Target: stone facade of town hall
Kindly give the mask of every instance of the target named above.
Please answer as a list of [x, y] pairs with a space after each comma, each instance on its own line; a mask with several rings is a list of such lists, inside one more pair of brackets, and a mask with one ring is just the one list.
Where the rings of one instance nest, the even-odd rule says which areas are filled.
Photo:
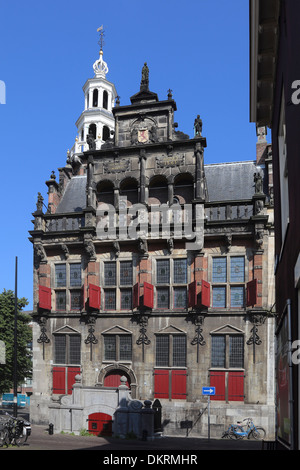
[[70, 431], [84, 428], [109, 434], [120, 404], [115, 398], [120, 385], [128, 387], [130, 401], [160, 409], [161, 419], [156, 431], [166, 434], [207, 436], [207, 397], [202, 394], [202, 387], [215, 386], [215, 395], [211, 396], [211, 435], [220, 436], [228, 423], [251, 416], [272, 435], [275, 417], [274, 396], [274, 317], [273, 254], [272, 151], [266, 141], [264, 129], [258, 129], [257, 154], [253, 160], [218, 164], [205, 163], [206, 140], [200, 116], [191, 117], [192, 138], [180, 131], [175, 121], [176, 104], [170, 89], [163, 101], [149, 88], [149, 68], [144, 64], [138, 92], [130, 98], [130, 105], [121, 105], [115, 87], [106, 77], [108, 70], [102, 51], [94, 66], [95, 76], [84, 84], [85, 108], [77, 122], [78, 132], [74, 146], [68, 153], [66, 164], [47, 179], [48, 202], [39, 193], [30, 237], [34, 251], [33, 366], [33, 394], [31, 398], [32, 422], [47, 424], [55, 419], [55, 431]]

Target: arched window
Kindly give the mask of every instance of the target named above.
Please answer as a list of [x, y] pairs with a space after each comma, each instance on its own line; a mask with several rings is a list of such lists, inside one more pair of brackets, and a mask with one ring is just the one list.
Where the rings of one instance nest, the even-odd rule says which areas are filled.
[[94, 124], [94, 123], [90, 125], [89, 128], [89, 134], [92, 134], [94, 139], [96, 139], [96, 135], [97, 131], [96, 124]]
[[104, 109], [108, 109], [108, 93], [105, 89], [103, 92], [103, 107]]
[[98, 107], [98, 89], [94, 89], [93, 94], [93, 107]]
[[121, 182], [120, 187], [120, 197], [125, 196], [126, 196], [127, 200], [127, 207], [128, 207], [134, 204], [138, 203], [138, 184], [136, 180], [132, 178], [126, 178]]
[[150, 182], [149, 187], [149, 196], [148, 200], [149, 204], [158, 205], [169, 202], [168, 201], [168, 187], [166, 178], [163, 176], [154, 176]]
[[109, 139], [110, 135], [110, 131], [108, 127], [106, 126], [104, 126], [103, 129], [103, 133], [102, 137], [103, 141], [107, 141]]
[[174, 199], [176, 198], [180, 204], [191, 203], [194, 197], [194, 189], [193, 178], [191, 174], [187, 173], [178, 174], [174, 181]]
[[100, 203], [114, 205], [114, 190], [113, 183], [109, 181], [101, 181], [97, 186], [97, 196], [98, 204], [102, 204]]

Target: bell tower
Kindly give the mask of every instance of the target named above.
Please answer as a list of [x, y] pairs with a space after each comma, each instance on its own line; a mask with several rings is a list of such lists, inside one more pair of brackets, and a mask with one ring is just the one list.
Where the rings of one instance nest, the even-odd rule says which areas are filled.
[[115, 126], [115, 121], [112, 111], [117, 97], [117, 93], [114, 84], [105, 79], [109, 69], [103, 58], [103, 47], [104, 43], [103, 38], [104, 34], [103, 25], [96, 31], [100, 33], [100, 39], [98, 43], [100, 47], [99, 58], [93, 63], [94, 77], [87, 80], [83, 87], [84, 97], [84, 109], [80, 116], [76, 122], [76, 126], [78, 130], [74, 145], [69, 153], [69, 158], [72, 159], [83, 152], [89, 149], [89, 136], [91, 136], [96, 150], [102, 149], [100, 148], [113, 134]]

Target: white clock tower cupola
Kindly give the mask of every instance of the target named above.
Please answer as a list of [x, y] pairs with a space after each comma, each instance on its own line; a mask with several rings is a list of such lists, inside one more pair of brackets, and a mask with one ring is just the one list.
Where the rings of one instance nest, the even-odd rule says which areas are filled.
[[100, 149], [102, 145], [111, 137], [115, 127], [115, 121], [112, 111], [117, 97], [117, 93], [114, 84], [105, 79], [108, 72], [108, 65], [103, 59], [103, 26], [97, 30], [100, 32], [100, 42], [99, 40], [100, 49], [99, 58], [93, 63], [94, 77], [87, 80], [83, 87], [85, 99], [85, 104], [84, 109], [80, 116], [76, 122], [76, 126], [78, 130], [78, 134], [74, 145], [70, 152], [71, 159], [75, 155], [79, 155], [84, 151], [88, 150], [87, 135], [92, 135], [95, 142], [96, 149]]

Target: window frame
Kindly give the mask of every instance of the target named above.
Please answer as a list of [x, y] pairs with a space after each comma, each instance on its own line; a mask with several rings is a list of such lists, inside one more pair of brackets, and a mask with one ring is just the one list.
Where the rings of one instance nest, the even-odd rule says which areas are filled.
[[[114, 261], [108, 260], [102, 260], [102, 268], [100, 272], [102, 272], [101, 281], [101, 285], [104, 293], [103, 298], [103, 310], [108, 312], [117, 311], [131, 311], [133, 308], [133, 296], [132, 292], [134, 284], [135, 277], [135, 268], [133, 259], [119, 259]], [[115, 284], [106, 285], [106, 275], [105, 273], [106, 267], [109, 263], [114, 264], [115, 268]], [[122, 263], [131, 263], [130, 282], [123, 282], [123, 277], [121, 277], [122, 267]], [[109, 291], [114, 291], [115, 295], [115, 303], [114, 308], [107, 308], [106, 300], [106, 296]], [[128, 291], [127, 296], [130, 292], [130, 307], [126, 309], [122, 303], [122, 296], [124, 293], [124, 291]]]
[[[112, 333], [108, 332], [103, 334], [103, 363], [121, 363], [123, 364], [132, 363], [133, 351], [133, 345], [132, 334], [128, 332], [124, 333]], [[130, 338], [130, 359], [128, 358], [121, 358], [121, 338]], [[106, 353], [106, 345], [105, 343], [107, 338], [113, 338], [114, 340], [115, 351], [114, 358], [107, 358]]]
[[[82, 365], [81, 364], [81, 337], [80, 333], [55, 333], [53, 334], [54, 338], [54, 360], [53, 362], [55, 366], [69, 366], [73, 367]], [[79, 353], [77, 352], [79, 358], [79, 362], [72, 362], [70, 361], [71, 357], [71, 337], [75, 338], [75, 337], [79, 338]], [[61, 362], [57, 361], [58, 358], [57, 354], [57, 350], [58, 344], [57, 346], [56, 340], [59, 338], [63, 338], [65, 339], [64, 350], [64, 362]]]
[[[54, 293], [55, 303], [55, 311], [60, 312], [81, 312], [83, 308], [83, 295], [82, 291], [83, 283], [83, 270], [81, 260], [74, 260], [59, 262], [53, 262], [52, 279], [52, 284]], [[76, 265], [80, 266], [80, 279], [78, 283], [72, 285], [71, 267]], [[61, 267], [65, 265], [65, 285], [57, 285], [57, 268]], [[72, 308], [72, 293], [77, 292], [80, 297], [79, 304], [79, 308]], [[65, 301], [64, 308], [58, 308], [58, 296], [64, 293]]]
[[[155, 345], [155, 368], [178, 368], [182, 369], [187, 367], [187, 334], [183, 333], [155, 333], [156, 340]], [[184, 356], [183, 354], [184, 361], [180, 364], [174, 364], [175, 360], [175, 340], [174, 342], [175, 337], [180, 337], [185, 339], [184, 348]], [[167, 358], [163, 364], [161, 360], [158, 362], [158, 338], [162, 339], [167, 337], [167, 346], [166, 350]], [[160, 364], [157, 363], [160, 362]]]
[[[169, 310], [183, 311], [188, 309], [188, 288], [190, 273], [189, 265], [187, 256], [174, 258], [170, 256], [169, 258], [163, 257], [157, 257], [152, 260], [154, 261], [153, 278], [154, 282], [153, 283], [155, 290], [155, 309], [160, 311]], [[181, 262], [185, 260], [186, 268], [184, 276], [186, 282], [175, 282], [175, 278], [177, 281], [180, 279], [176, 279], [175, 268], [176, 264]], [[165, 280], [165, 282], [158, 282], [158, 271], [160, 262], [168, 262], [168, 280]], [[180, 289], [184, 289], [185, 295], [185, 299], [184, 306], [175, 306], [176, 300], [176, 290], [178, 291]], [[159, 298], [158, 294], [164, 290], [168, 290], [168, 306], [159, 306]]]
[[[248, 266], [246, 253], [231, 253], [224, 255], [212, 255], [210, 258], [211, 267], [210, 271], [211, 287], [211, 303], [212, 309], [232, 310], [241, 310], [246, 308], [246, 280], [248, 277]], [[238, 281], [232, 280], [232, 259], [243, 258], [243, 281]], [[225, 273], [226, 280], [219, 279], [217, 282], [214, 278], [214, 260], [221, 259], [225, 261]], [[218, 290], [222, 289], [224, 292], [224, 302], [222, 306], [216, 304], [215, 296]], [[234, 305], [234, 297], [233, 295], [234, 289], [240, 289], [242, 296], [242, 302], [238, 305]]]
[[[210, 350], [211, 356], [211, 365], [210, 369], [213, 370], [219, 369], [224, 370], [245, 370], [245, 341], [244, 334], [241, 332], [236, 333], [230, 332], [226, 333], [211, 333], [211, 346]], [[232, 338], [243, 338], [242, 349], [242, 364], [237, 366], [231, 366], [230, 343]], [[224, 361], [223, 365], [214, 365], [213, 339], [218, 337], [224, 338]]]

